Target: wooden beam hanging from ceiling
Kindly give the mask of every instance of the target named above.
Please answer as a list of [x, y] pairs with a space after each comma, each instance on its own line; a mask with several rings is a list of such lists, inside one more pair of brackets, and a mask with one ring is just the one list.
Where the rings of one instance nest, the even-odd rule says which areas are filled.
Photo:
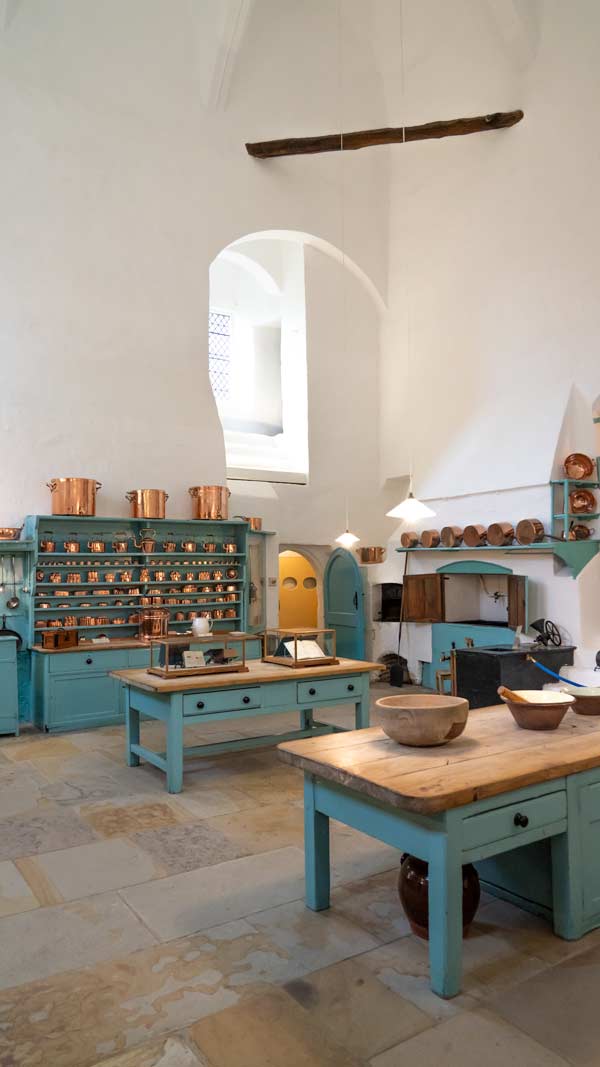
[[524, 116], [522, 109], [508, 112], [498, 112], [487, 115], [434, 122], [414, 126], [374, 129], [310, 137], [288, 138], [245, 144], [248, 154], [259, 159], [296, 155], [355, 150], [365, 147], [409, 142], [470, 134], [502, 129], [516, 125]]

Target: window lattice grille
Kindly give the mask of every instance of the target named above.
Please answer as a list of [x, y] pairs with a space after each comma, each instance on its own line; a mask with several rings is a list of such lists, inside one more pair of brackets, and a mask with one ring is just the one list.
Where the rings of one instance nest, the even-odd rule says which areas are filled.
[[215, 312], [209, 312], [209, 374], [212, 388], [216, 400], [228, 400], [230, 391], [230, 355], [231, 333], [231, 315]]

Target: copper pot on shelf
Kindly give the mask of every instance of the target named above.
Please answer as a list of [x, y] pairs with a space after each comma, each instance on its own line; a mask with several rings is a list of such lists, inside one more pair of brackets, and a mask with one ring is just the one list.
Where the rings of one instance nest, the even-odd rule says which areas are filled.
[[150, 529], [141, 531], [139, 544], [133, 537], [133, 541], [135, 548], [146, 554], [154, 553], [156, 544], [155, 531]]
[[382, 546], [365, 546], [356, 550], [361, 563], [366, 565], [383, 563], [385, 561], [386, 553], [386, 548]]
[[440, 540], [440, 534], [438, 530], [424, 530], [421, 534], [420, 542], [423, 548], [435, 548], [439, 546]]
[[176, 570], [169, 572], [169, 579], [174, 582], [178, 582], [181, 581], [181, 572]]
[[64, 553], [80, 553], [80, 542], [73, 540], [68, 540], [63, 542]]
[[23, 527], [16, 528], [14, 527], [0, 527], [0, 541], [14, 541], [19, 540], [21, 532]]
[[238, 549], [237, 543], [231, 542], [224, 542], [222, 546], [223, 552], [227, 554], [233, 554], [237, 553]]
[[162, 548], [163, 552], [168, 553], [172, 553], [176, 552], [176, 541], [166, 541], [162, 543]]
[[196, 588], [195, 585], [191, 584], [185, 584], [182, 591], [185, 593], [191, 593], [195, 592]]
[[239, 519], [244, 522], [248, 524], [250, 531], [254, 532], [262, 530], [262, 517], [253, 517], [247, 516], [237, 515], [233, 518]]
[[153, 580], [157, 582], [161, 582], [166, 581], [167, 577], [166, 571], [162, 570], [156, 570], [153, 574]]
[[126, 539], [124, 534], [122, 540], [114, 540], [112, 543], [112, 548], [115, 553], [125, 553], [128, 551], [129, 541], [130, 540]]
[[583, 488], [578, 488], [569, 493], [569, 511], [575, 514], [590, 514], [596, 512], [597, 508], [597, 504], [595, 496], [590, 490]]
[[46, 620], [40, 619], [41, 620], [36, 620], [34, 624], [34, 628], [39, 629], [46, 628], [47, 624]]
[[580, 541], [589, 539], [594, 534], [594, 529], [582, 524], [571, 523], [568, 534], [567, 540], [572, 541]]
[[119, 580], [124, 583], [129, 584], [133, 579], [133, 574], [132, 570], [124, 570], [119, 573]]
[[48, 627], [53, 628], [57, 628], [62, 627], [63, 623], [62, 622], [62, 618], [55, 618], [57, 619], [52, 619], [47, 622]]
[[226, 571], [226, 577], [230, 579], [234, 579], [238, 577], [239, 572], [237, 567], [229, 567]]
[[168, 630], [168, 624], [170, 616], [169, 610], [165, 608], [154, 607], [152, 608], [146, 608], [139, 613], [139, 626], [138, 635], [141, 640], [148, 641], [167, 636]]
[[198, 579], [203, 581], [210, 580], [211, 576], [211, 572], [208, 570], [200, 570], [198, 575]]
[[190, 487], [188, 491], [194, 502], [195, 518], [203, 520], [226, 520], [228, 516], [228, 503], [231, 492], [226, 486], [198, 486]]
[[192, 540], [186, 540], [182, 541], [181, 548], [182, 552], [187, 553], [196, 552], [196, 542]]
[[218, 608], [213, 610], [211, 614], [213, 618], [219, 620], [224, 618], [224, 609]]
[[128, 623], [133, 625], [134, 624], [138, 624], [139, 622], [139, 614], [137, 613], [132, 613], [128, 615], [127, 620]]
[[517, 542], [521, 545], [528, 545], [543, 541], [545, 536], [544, 526], [540, 519], [524, 519], [519, 521], [516, 528], [516, 536]]
[[512, 524], [507, 522], [496, 522], [487, 527], [487, 541], [491, 546], [498, 547], [511, 545], [515, 536], [515, 531]]
[[105, 542], [100, 540], [91, 540], [87, 542], [88, 551], [91, 553], [105, 553]]
[[95, 617], [91, 616], [85, 616], [85, 615], [80, 618], [79, 623], [80, 626], [93, 626], [97, 623]]
[[223, 571], [219, 569], [217, 569], [213, 571], [213, 579], [216, 580], [221, 580], [223, 577]]
[[116, 572], [106, 572], [104, 576], [104, 581], [111, 584], [115, 582], [117, 577]]
[[53, 478], [47, 485], [51, 492], [52, 500], [52, 515], [61, 515], [95, 516], [96, 492], [101, 489], [102, 485], [94, 479], [84, 478], [69, 478]]
[[232, 584], [227, 584], [225, 588], [227, 592], [237, 592], [237, 586]]
[[125, 496], [131, 505], [131, 516], [134, 518], [141, 518], [164, 519], [168, 497], [168, 493], [161, 489], [135, 489], [127, 492]]
[[[87, 583], [97, 583], [99, 580], [99, 571], [95, 570], [89, 570], [87, 573]], [[68, 574], [68, 580], [74, 579], [74, 576]]]
[[463, 528], [456, 526], [444, 526], [440, 533], [440, 538], [442, 546], [446, 548], [450, 548], [459, 547], [463, 541]]
[[234, 593], [229, 593], [225, 595], [225, 600], [229, 602], [237, 602], [237, 595]]
[[572, 453], [564, 460], [564, 470], [567, 478], [579, 481], [589, 479], [594, 472], [595, 466], [593, 459], [585, 454], [579, 453]]
[[419, 536], [416, 532], [412, 531], [406, 531], [401, 534], [401, 543], [402, 547], [407, 549], [414, 548], [418, 545], [419, 541]]
[[65, 598], [70, 596], [70, 592], [66, 590], [58, 589], [55, 593], [55, 597], [60, 598]]
[[176, 621], [184, 621], [185, 619], [185, 613], [181, 611], [177, 611], [174, 616]]
[[237, 616], [237, 612], [235, 608], [227, 608], [226, 610], [225, 608], [224, 616], [227, 618], [234, 618]]
[[195, 581], [195, 572], [191, 571], [187, 571], [185, 574], [185, 580], [189, 582], [190, 581]]
[[152, 597], [147, 595], [143, 595], [139, 597], [139, 606], [147, 606], [151, 605], [152, 601]]
[[37, 582], [43, 582], [44, 580], [44, 571], [42, 570], [37, 570], [35, 574], [36, 583]]
[[[61, 573], [57, 572], [53, 572], [49, 574], [49, 579], [50, 583], [54, 584], [58, 584], [62, 582], [62, 577]], [[71, 574], [66, 577], [71, 578]]]
[[484, 547], [487, 540], [487, 531], [485, 527], [479, 524], [472, 524], [465, 527], [463, 535], [464, 544], [470, 548]]
[[141, 568], [140, 571], [139, 578], [140, 582], [146, 583], [150, 581], [150, 573], [149, 569], [145, 568]]
[[64, 617], [63, 622], [65, 628], [73, 628], [77, 626], [77, 617], [74, 615], [68, 615]]
[[40, 552], [46, 553], [50, 553], [55, 552], [56, 548], [56, 541], [49, 539], [45, 539], [40, 541]]

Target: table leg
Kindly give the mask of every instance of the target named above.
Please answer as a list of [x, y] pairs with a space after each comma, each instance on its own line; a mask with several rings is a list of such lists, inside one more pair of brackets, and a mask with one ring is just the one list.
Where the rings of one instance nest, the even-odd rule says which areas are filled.
[[300, 709], [300, 729], [304, 730], [312, 728], [313, 724], [313, 709]]
[[356, 729], [368, 728], [370, 723], [370, 701], [369, 686], [368, 679], [364, 686], [361, 699], [355, 703], [355, 725]]
[[446, 835], [442, 835], [436, 843], [436, 850], [429, 862], [429, 951], [431, 986], [434, 992], [445, 998], [453, 997], [460, 992], [462, 965], [462, 870], [460, 850], [452, 848]]
[[121, 686], [120, 693], [121, 708], [124, 714], [126, 730], [126, 760], [128, 765], [134, 767], [139, 766], [140, 762], [140, 756], [131, 751], [131, 744], [139, 744], [140, 740], [140, 715], [138, 711], [131, 707], [130, 696], [130, 691], [128, 686]]
[[330, 865], [329, 842], [329, 817], [315, 809], [314, 792], [314, 778], [306, 773], [304, 783], [304, 818], [305, 840], [305, 881], [306, 903], [309, 908], [316, 911], [327, 909], [330, 903]]
[[167, 724], [167, 749], [166, 753], [167, 763], [167, 788], [169, 793], [178, 793], [182, 791], [183, 779], [183, 698], [182, 694], [172, 694], [169, 709]]

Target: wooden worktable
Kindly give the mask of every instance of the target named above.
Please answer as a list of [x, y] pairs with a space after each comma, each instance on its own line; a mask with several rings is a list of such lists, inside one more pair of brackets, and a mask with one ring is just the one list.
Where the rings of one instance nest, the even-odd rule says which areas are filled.
[[392, 806], [422, 813], [444, 811], [505, 792], [600, 766], [600, 717], [567, 714], [556, 731], [530, 731], [517, 727], [507, 707], [502, 705], [470, 711], [465, 733], [451, 744], [427, 748], [402, 746], [389, 739], [379, 727], [315, 740], [289, 742], [279, 747], [281, 759], [330, 781], [349, 787]]
[[370, 671], [383, 671], [383, 664], [339, 658], [338, 664], [300, 668], [289, 668], [256, 660], [247, 661], [247, 670], [243, 672], [215, 672], [189, 677], [166, 679], [142, 669], [119, 670], [112, 672], [112, 676], [135, 688], [151, 692], [164, 693], [185, 692], [223, 687], [228, 688], [284, 681], [301, 681], [307, 678], [322, 677], [328, 678], [351, 674], [359, 674]]
[[536, 862], [533, 882], [546, 885], [547, 913], [558, 935], [571, 941], [600, 925], [600, 718], [579, 716], [570, 709], [556, 731], [529, 731], [518, 728], [504, 705], [471, 711], [464, 734], [446, 746], [419, 748], [397, 745], [376, 728], [283, 743], [279, 747], [280, 759], [304, 770], [306, 904], [315, 911], [330, 907], [329, 819], [335, 819], [428, 863], [429, 921], [429, 952], [432, 989], [446, 998], [460, 991], [462, 950], [462, 872], [464, 863], [492, 863], [498, 871], [516, 870], [516, 885], [494, 878], [487, 888], [527, 908], [532, 901], [528, 872]]

